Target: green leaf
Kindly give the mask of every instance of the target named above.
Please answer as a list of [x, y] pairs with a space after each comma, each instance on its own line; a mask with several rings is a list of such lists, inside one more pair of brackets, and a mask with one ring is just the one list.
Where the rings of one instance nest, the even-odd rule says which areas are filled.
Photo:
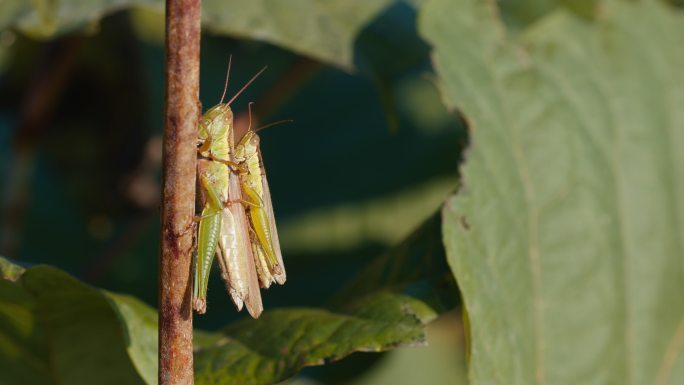
[[441, 227], [438, 216], [434, 216], [403, 243], [377, 259], [335, 300], [331, 310], [317, 309], [283, 309], [266, 311], [259, 320], [244, 320], [228, 327], [220, 333], [198, 333], [194, 344], [198, 347], [195, 355], [196, 379], [198, 384], [270, 384], [294, 375], [303, 367], [338, 360], [354, 352], [378, 352], [401, 346], [412, 346], [425, 344], [424, 326], [439, 313], [454, 307], [458, 292], [449, 276], [439, 235]]
[[[251, 1], [229, 0], [205, 0], [202, 5], [203, 25], [214, 33], [268, 42], [307, 56], [348, 69], [352, 69], [354, 40], [360, 29], [389, 4], [391, 0], [370, 0], [355, 2], [352, 7], [346, 0], [295, 0], [283, 1], [267, 0]], [[49, 38], [73, 32], [95, 30], [101, 18], [115, 11], [133, 7], [155, 12], [159, 15], [158, 23], [162, 23], [163, 4], [162, 0], [67, 0], [45, 1], [8, 0], [0, 3], [0, 31], [10, 28], [15, 28], [35, 38]]]
[[471, 123], [472, 147], [462, 171], [463, 189], [444, 206], [444, 235], [449, 261], [461, 289], [470, 318], [471, 344], [470, 376], [473, 384], [678, 384], [684, 382], [684, 271], [681, 264], [684, 256], [684, 80], [684, 18], [658, 1], [605, 2], [598, 21], [591, 23], [561, 10], [541, 20], [517, 39], [508, 38], [493, 3], [471, 0], [434, 0], [425, 7], [421, 21], [422, 32], [434, 48], [434, 59], [447, 106], [461, 109]]
[[[436, 320], [427, 325], [428, 346], [414, 349], [396, 349], [384, 355], [372, 369], [359, 374], [349, 381], [338, 382], [339, 374], [325, 377], [334, 379], [334, 383], [343, 383], [347, 385], [411, 385], [418, 384], [441, 385], [468, 385], [463, 329], [460, 316], [455, 311], [441, 316]], [[344, 372], [339, 364], [337, 370]]]
[[[49, 357], [45, 335], [45, 330], [39, 327], [35, 309], [36, 305], [33, 297], [20, 286], [4, 278], [0, 280], [0, 371], [1, 375], [0, 384], [51, 384], [51, 375], [49, 365]], [[8, 262], [0, 257], [0, 262], [4, 265]]]
[[112, 12], [134, 6], [163, 11], [163, 4], [161, 0], [56, 0], [52, 1], [42, 0], [36, 1], [14, 0], [5, 0], [0, 6], [0, 31], [9, 28], [15, 28], [35, 38], [48, 38], [73, 32], [94, 28], [101, 18]]
[[[343, 304], [373, 292], [379, 292], [387, 290], [414, 298], [429, 305], [435, 312], [440, 313], [455, 308], [459, 301], [458, 290], [447, 265], [445, 252], [441, 237], [442, 229], [441, 216], [436, 214], [431, 217], [400, 244], [384, 254], [376, 258], [362, 271], [332, 300], [333, 304]], [[424, 320], [430, 322], [431, 318]]]
[[271, 384], [292, 376], [304, 366], [321, 365], [326, 362], [338, 360], [349, 354], [359, 351], [378, 352], [400, 346], [424, 345], [424, 325], [419, 316], [427, 316], [432, 312], [424, 304], [409, 297], [388, 293], [378, 293], [359, 302], [341, 312], [334, 312], [318, 309], [280, 309], [265, 312], [259, 320], [246, 319], [205, 340], [196, 352], [195, 357], [196, 383], [201, 384]]
[[14, 264], [8, 260], [0, 256], [0, 278], [12, 281], [15, 281], [24, 273], [25, 269], [18, 265]]
[[501, 9], [502, 17], [512, 28], [520, 28], [525, 27], [544, 16], [559, 8], [563, 8], [574, 12], [578, 15], [588, 18], [594, 18], [599, 8], [600, 0], [502, 0], [498, 3]]
[[158, 322], [157, 311], [136, 298], [126, 295], [117, 294], [109, 292], [103, 292], [115, 304], [114, 309], [117, 313], [125, 336], [126, 349], [135, 368], [147, 384], [157, 384], [158, 346]]
[[[92, 384], [96, 378], [98, 384], [144, 384], [126, 353], [126, 339], [139, 339], [137, 335], [125, 335], [114, 305], [102, 292], [77, 281], [63, 272], [46, 266], [28, 268], [15, 282], [0, 279], [0, 369], [2, 380], [12, 384]], [[156, 328], [144, 331], [156, 336]], [[8, 265], [8, 261], [0, 258], [1, 265]]]
[[203, 3], [203, 22], [210, 30], [224, 34], [269, 42], [313, 58], [349, 69], [352, 67], [353, 53], [353, 41], [360, 29], [389, 4], [391, 0], [371, 0], [357, 1], [352, 4], [346, 0], [292, 0], [286, 1], [270, 0], [244, 1], [208, 0]]

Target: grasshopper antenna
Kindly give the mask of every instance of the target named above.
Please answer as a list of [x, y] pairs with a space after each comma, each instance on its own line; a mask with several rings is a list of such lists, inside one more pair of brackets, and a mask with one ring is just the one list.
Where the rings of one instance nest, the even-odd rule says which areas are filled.
[[248, 129], [247, 131], [251, 130], [252, 122], [252, 105], [255, 103], [253, 102], [249, 102], [248, 105], [248, 110], [249, 122]]
[[226, 104], [229, 105], [258, 77], [262, 73], [269, 67], [265, 66], [256, 74], [238, 91]]
[[[258, 132], [264, 129], [277, 125], [285, 123], [291, 123], [295, 121], [291, 119], [283, 119], [285, 120], [280, 120], [260, 127], [254, 130], [254, 132]], [[251, 123], [251, 118], [250, 121]]]
[[[264, 129], [267, 128], [284, 123], [291, 123], [294, 121], [291, 119], [283, 119], [285, 120], [281, 120], [274, 122], [270, 123], [253, 130], [255, 133]], [[250, 131], [252, 126], [252, 106], [255, 102], [249, 102], [248, 107], [248, 111], [249, 121], [248, 130], [246, 131]]]
[[226, 78], [223, 93], [219, 104], [222, 104], [226, 94], [228, 86], [231, 67], [232, 58], [232, 54], [230, 55], [229, 56], [229, 60]]

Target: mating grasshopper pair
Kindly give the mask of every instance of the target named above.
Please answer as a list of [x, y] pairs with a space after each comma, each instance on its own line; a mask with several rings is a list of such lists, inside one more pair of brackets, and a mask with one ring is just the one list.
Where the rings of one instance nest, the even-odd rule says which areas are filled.
[[[257, 318], [263, 309], [259, 287], [267, 288], [274, 282], [283, 284], [286, 278], [268, 185], [261, 156], [258, 136], [251, 126], [251, 103], [250, 108], [250, 128], [236, 145], [233, 127], [233, 115], [230, 105], [241, 92], [265, 70], [265, 67], [251, 79], [231, 100], [224, 104], [222, 96], [220, 103], [207, 111], [201, 118], [198, 133], [198, 156], [197, 167], [202, 209], [198, 228], [193, 297], [193, 309], [199, 313], [206, 312], [206, 297], [209, 275], [214, 256], [218, 256], [221, 274], [229, 294], [238, 310], [245, 306], [252, 317]], [[228, 83], [227, 75], [224, 96]]]

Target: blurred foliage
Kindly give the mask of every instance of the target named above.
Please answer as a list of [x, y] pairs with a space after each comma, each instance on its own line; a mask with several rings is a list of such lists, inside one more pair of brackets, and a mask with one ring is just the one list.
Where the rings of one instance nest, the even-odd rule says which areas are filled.
[[435, 61], [448, 105], [467, 111], [475, 143], [462, 170], [463, 191], [446, 203], [444, 236], [449, 260], [467, 307], [471, 331], [470, 377], [472, 384], [675, 384], [684, 383], [684, 302], [680, 301], [684, 286], [682, 266], [684, 231], [681, 225], [684, 215], [684, 74], [684, 16], [659, 2], [604, 2], [601, 19], [591, 24], [567, 12], [556, 12], [515, 38], [500, 33], [500, 21], [493, 9], [476, 0], [434, 0], [422, 14], [421, 29], [435, 48]]
[[[343, 67], [350, 68], [352, 60], [352, 42], [359, 29], [390, 3], [390, 0], [367, 0], [350, 6], [346, 0], [291, 0], [286, 2], [274, 1], [204, 0], [202, 6], [202, 18], [203, 26], [216, 33], [264, 41], [279, 45], [301, 54]], [[134, 8], [145, 14], [144, 24], [162, 15], [164, 4], [162, 0], [65, 0], [43, 1], [5, 0], [0, 5], [0, 31], [12, 28], [35, 38], [52, 38], [76, 32], [99, 33], [101, 19], [106, 15], [125, 8]], [[155, 31], [163, 37], [163, 28], [141, 25], [147, 32]]]

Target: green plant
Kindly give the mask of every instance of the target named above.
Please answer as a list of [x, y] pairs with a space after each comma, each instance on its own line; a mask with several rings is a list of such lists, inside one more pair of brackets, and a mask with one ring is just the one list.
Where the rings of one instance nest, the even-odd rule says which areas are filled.
[[[684, 287], [681, 270], [684, 177], [683, 52], [684, 21], [677, 7], [659, 1], [501, 1], [449, 0], [357, 2], [304, 0], [296, 2], [204, 1], [201, 98], [209, 106], [219, 99], [228, 52], [240, 63], [237, 79], [267, 63], [271, 70], [243, 96], [247, 102], [258, 98], [256, 117], [292, 118], [295, 124], [261, 134], [288, 275], [287, 285], [263, 292], [266, 309], [259, 320], [237, 319], [218, 278], [209, 281], [209, 314], [195, 318], [194, 363], [196, 384], [271, 384], [294, 376], [307, 366], [328, 364], [293, 379], [291, 383], [358, 384], [406, 383], [483, 384], [677, 384], [681, 382], [684, 307], [678, 299]], [[5, 2], [0, 23], [0, 163], [5, 165], [2, 236], [0, 271], [0, 384], [157, 383], [157, 334], [155, 270], [158, 252], [159, 138], [161, 131], [161, 1], [86, 2], [64, 0], [39, 6], [21, 1]], [[452, 350], [397, 349], [384, 355], [364, 354], [426, 343], [425, 326], [441, 315], [435, 334], [454, 346]], [[234, 105], [236, 127], [246, 125], [245, 106]], [[456, 368], [437, 370], [439, 358]]]

